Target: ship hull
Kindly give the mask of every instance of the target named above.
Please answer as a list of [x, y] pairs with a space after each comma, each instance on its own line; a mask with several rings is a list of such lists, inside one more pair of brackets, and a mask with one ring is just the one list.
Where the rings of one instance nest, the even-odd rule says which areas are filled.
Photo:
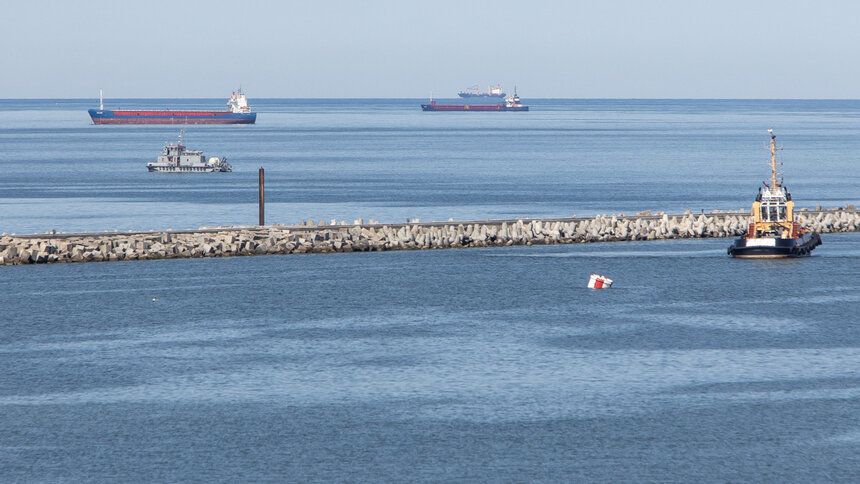
[[422, 104], [421, 106], [423, 111], [433, 111], [454, 112], [458, 111], [467, 112], [485, 112], [508, 111], [529, 111], [529, 106], [516, 106], [494, 105], [460, 105]]
[[159, 166], [147, 165], [148, 172], [167, 173], [208, 173], [229, 172], [233, 171], [230, 169], [224, 169], [206, 166], [202, 167], [195, 166], [191, 167], [187, 166]]
[[779, 238], [775, 237], [743, 238], [736, 239], [727, 251], [730, 256], [737, 258], [791, 258], [808, 256], [817, 246], [822, 244], [820, 236], [814, 232], [805, 234], [797, 238]]
[[158, 111], [146, 110], [109, 110], [89, 109], [88, 112], [94, 124], [116, 124], [120, 125], [139, 124], [254, 124], [256, 119], [256, 113], [235, 113], [228, 111], [178, 111], [162, 110]]

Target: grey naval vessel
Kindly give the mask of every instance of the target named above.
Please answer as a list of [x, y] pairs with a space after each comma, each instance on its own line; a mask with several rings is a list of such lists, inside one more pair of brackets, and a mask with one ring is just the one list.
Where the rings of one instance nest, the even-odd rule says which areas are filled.
[[224, 172], [232, 172], [232, 168], [225, 157], [220, 158], [216, 157], [212, 157], [207, 160], [202, 151], [198, 150], [187, 150], [182, 141], [184, 131], [180, 131], [179, 138], [177, 143], [172, 143], [168, 142], [164, 147], [162, 153], [158, 157], [156, 161], [147, 163], [147, 169], [151, 172], [174, 173]]

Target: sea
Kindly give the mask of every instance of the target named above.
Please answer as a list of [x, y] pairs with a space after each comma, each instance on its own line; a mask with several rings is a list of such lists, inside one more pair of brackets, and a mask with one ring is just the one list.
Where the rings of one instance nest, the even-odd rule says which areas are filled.
[[[0, 482], [855, 482], [860, 472], [860, 233], [826, 234], [811, 257], [787, 260], [736, 260], [727, 256], [728, 238], [417, 251], [269, 256], [0, 267]], [[712, 100], [522, 99], [532, 110], [524, 113], [422, 113], [419, 99], [251, 99], [258, 123], [238, 126], [95, 126], [86, 115], [97, 99], [0, 99], [0, 234], [181, 229], [258, 223], [258, 169], [265, 169], [265, 224], [371, 219], [386, 223], [497, 219], [748, 209], [762, 181], [770, 177], [769, 128], [778, 136], [780, 169], [798, 207], [843, 207], [860, 203], [860, 100]], [[185, 146], [229, 159], [233, 173], [171, 175], [146, 172], [146, 167], [182, 130]], [[220, 108], [223, 99], [126, 99], [105, 101], [108, 108]], [[591, 272], [614, 279], [611, 289], [586, 289]]]

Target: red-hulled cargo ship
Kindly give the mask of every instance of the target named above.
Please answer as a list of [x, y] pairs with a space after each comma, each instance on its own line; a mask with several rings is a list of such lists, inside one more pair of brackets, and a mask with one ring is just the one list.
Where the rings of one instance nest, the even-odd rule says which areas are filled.
[[238, 92], [233, 92], [227, 104], [228, 109], [223, 111], [173, 110], [148, 110], [140, 109], [108, 110], [104, 109], [100, 91], [100, 109], [89, 109], [88, 112], [94, 124], [254, 124], [256, 119], [256, 113], [252, 113], [245, 96], [239, 88]]
[[506, 98], [504, 103], [490, 104], [439, 104], [431, 99], [430, 103], [421, 105], [423, 111], [455, 111], [478, 112], [513, 111], [528, 111], [529, 107], [521, 104], [515, 89], [514, 95]]

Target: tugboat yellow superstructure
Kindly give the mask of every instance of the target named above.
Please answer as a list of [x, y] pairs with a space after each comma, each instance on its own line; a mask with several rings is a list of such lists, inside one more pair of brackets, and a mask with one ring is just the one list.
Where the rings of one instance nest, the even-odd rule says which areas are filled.
[[822, 244], [820, 237], [817, 233], [805, 230], [795, 221], [794, 204], [789, 193], [778, 178], [776, 156], [776, 151], [781, 150], [776, 145], [773, 130], [768, 130], [770, 137], [771, 165], [772, 173], [770, 183], [764, 182], [764, 189], [760, 188], [755, 201], [752, 206], [750, 222], [748, 232], [745, 236], [735, 240], [728, 250], [729, 255], [740, 258], [780, 258], [808, 256], [815, 247]]

